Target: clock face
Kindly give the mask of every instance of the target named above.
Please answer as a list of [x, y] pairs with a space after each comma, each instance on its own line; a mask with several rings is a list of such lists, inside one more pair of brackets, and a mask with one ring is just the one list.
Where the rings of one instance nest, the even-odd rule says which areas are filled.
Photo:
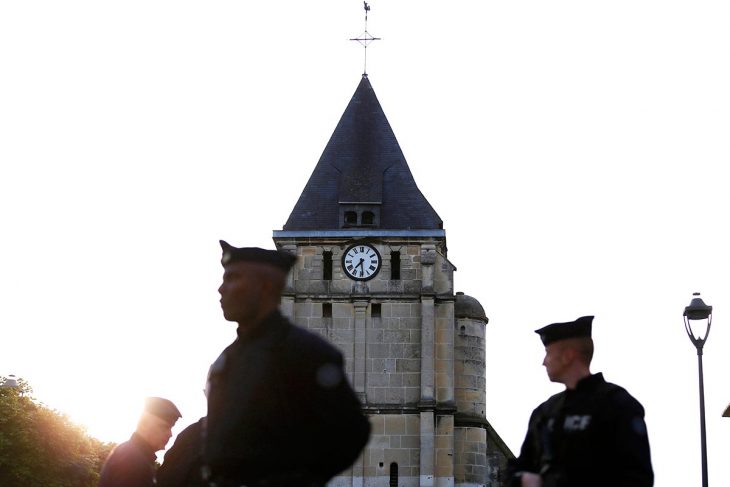
[[357, 244], [348, 248], [344, 254], [342, 260], [342, 266], [345, 273], [354, 280], [368, 280], [375, 277], [381, 266], [381, 260], [380, 255], [374, 247], [364, 244]]

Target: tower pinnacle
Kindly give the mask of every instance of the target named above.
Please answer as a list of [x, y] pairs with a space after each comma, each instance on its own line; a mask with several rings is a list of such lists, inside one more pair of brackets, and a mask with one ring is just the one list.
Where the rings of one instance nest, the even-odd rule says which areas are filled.
[[365, 22], [365, 28], [364, 32], [355, 38], [351, 38], [348, 40], [354, 41], [358, 41], [364, 48], [364, 65], [363, 76], [367, 76], [367, 48], [370, 43], [377, 40], [381, 40], [382, 38], [374, 37], [369, 33], [367, 29], [368, 13], [370, 11], [370, 7], [368, 3], [364, 0]]

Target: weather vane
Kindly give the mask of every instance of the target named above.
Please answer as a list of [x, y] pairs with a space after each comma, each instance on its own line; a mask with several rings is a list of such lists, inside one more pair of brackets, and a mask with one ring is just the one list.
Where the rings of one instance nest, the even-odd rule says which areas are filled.
[[367, 28], [368, 12], [370, 11], [370, 7], [366, 1], [364, 1], [365, 21], [365, 28], [364, 32], [357, 37], [348, 40], [354, 41], [358, 41], [364, 48], [364, 70], [363, 75], [367, 77], [367, 48], [370, 43], [377, 40], [381, 40], [382, 38], [374, 37], [368, 32]]

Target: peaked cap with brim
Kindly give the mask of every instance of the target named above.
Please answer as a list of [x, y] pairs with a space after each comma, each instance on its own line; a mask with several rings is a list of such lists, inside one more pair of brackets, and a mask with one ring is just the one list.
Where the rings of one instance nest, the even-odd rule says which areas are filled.
[[540, 337], [544, 345], [546, 345], [561, 340], [572, 338], [590, 338], [592, 330], [592, 323], [594, 316], [584, 316], [570, 322], [554, 323], [534, 331], [541, 336]]
[[222, 240], [219, 241], [222, 249], [222, 256], [221, 263], [224, 265], [234, 262], [244, 261], [264, 263], [288, 272], [296, 261], [296, 257], [288, 253], [276, 250], [269, 250], [256, 247], [248, 247], [238, 248], [233, 246]]

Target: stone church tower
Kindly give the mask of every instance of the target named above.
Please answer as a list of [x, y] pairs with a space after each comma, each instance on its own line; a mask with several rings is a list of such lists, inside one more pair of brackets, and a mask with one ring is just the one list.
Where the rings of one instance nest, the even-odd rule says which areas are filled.
[[447, 258], [446, 238], [441, 219], [418, 189], [395, 136], [376, 97], [367, 75], [363, 77], [283, 229], [273, 234], [276, 247], [300, 257], [290, 276], [281, 304], [282, 312], [297, 324], [324, 335], [344, 352], [347, 374], [373, 425], [373, 436], [360, 459], [330, 484], [340, 486], [499, 486], [509, 450], [489, 424], [485, 414], [485, 330], [488, 320], [478, 300], [454, 291], [454, 266]]

